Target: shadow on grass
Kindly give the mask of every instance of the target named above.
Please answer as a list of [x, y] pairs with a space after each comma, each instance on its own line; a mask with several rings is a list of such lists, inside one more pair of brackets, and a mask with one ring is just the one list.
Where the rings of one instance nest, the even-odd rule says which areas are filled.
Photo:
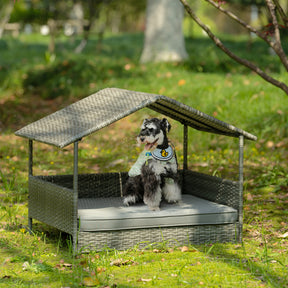
[[245, 244], [241, 245], [235, 245], [238, 252], [236, 256], [235, 253], [232, 253], [228, 250], [231, 250], [231, 245], [227, 246], [226, 244], [215, 244], [210, 246], [206, 245], [198, 248], [200, 252], [206, 253], [211, 260], [216, 262], [222, 262], [232, 266], [236, 269], [245, 272], [249, 273], [256, 279], [264, 283], [268, 283], [273, 287], [288, 287], [287, 282], [287, 276], [284, 276], [272, 269], [273, 265], [280, 265], [284, 270], [283, 264], [279, 263], [268, 255], [266, 248], [268, 247], [263, 247], [262, 258], [247, 256], [245, 248]]

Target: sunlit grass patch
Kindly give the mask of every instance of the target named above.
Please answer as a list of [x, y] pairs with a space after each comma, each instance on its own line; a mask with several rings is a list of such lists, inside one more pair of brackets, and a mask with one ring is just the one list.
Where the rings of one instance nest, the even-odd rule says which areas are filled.
[[[0, 71], [0, 227], [0, 287], [77, 287], [93, 285], [99, 287], [287, 287], [288, 264], [287, 259], [288, 248], [287, 227], [287, 146], [287, 96], [258, 77], [223, 57], [204, 39], [194, 39], [187, 44], [192, 58], [186, 63], [138, 64], [141, 51], [142, 35], [109, 36], [104, 39], [102, 51], [95, 53], [95, 44], [97, 40], [92, 37], [83, 55], [75, 55], [71, 45], [61, 38], [61, 47], [57, 45], [55, 62], [45, 60], [48, 40], [35, 34], [14, 39], [4, 39], [9, 49], [1, 50]], [[107, 249], [101, 252], [95, 251], [73, 257], [71, 238], [57, 230], [37, 221], [33, 225], [33, 234], [28, 234], [28, 141], [12, 135], [15, 130], [105, 87], [116, 87], [165, 95], [258, 136], [258, 142], [245, 141], [244, 162], [244, 231], [243, 244], [212, 244], [182, 247], [168, 247], [165, 240], [140, 251], [137, 246], [125, 251]], [[128, 171], [135, 161], [142, 148], [137, 146], [135, 139], [144, 118], [162, 116], [148, 109], [144, 109], [83, 139], [79, 144], [79, 173], [92, 173]], [[189, 128], [188, 165], [190, 169], [233, 180], [238, 180], [238, 139], [200, 132]], [[73, 144], [62, 149], [34, 142], [34, 175], [73, 174]], [[180, 169], [183, 164], [183, 126], [170, 118], [172, 127], [169, 137], [176, 148]], [[274, 59], [263, 54], [264, 50], [256, 45], [248, 57], [259, 57], [265, 65]], [[278, 74], [278, 64], [273, 62], [272, 71]], [[238, 41], [234, 47], [243, 47], [244, 42]], [[284, 73], [278, 76], [285, 80], [288, 76]], [[254, 51], [262, 51], [254, 56]]]

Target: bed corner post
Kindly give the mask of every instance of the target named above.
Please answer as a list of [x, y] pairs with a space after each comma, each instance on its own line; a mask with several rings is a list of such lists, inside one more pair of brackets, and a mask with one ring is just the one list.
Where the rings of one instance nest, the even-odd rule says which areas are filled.
[[77, 220], [78, 216], [78, 141], [75, 141], [74, 144], [74, 159], [73, 178], [73, 201], [74, 205], [73, 218], [74, 218], [73, 225], [74, 225], [72, 234], [73, 244], [73, 250], [74, 254], [76, 253], [77, 249], [78, 224]]
[[184, 123], [183, 126], [184, 127], [183, 134], [183, 167], [184, 173], [188, 168], [187, 158], [188, 156], [188, 127], [186, 123]]
[[239, 137], [239, 228], [238, 232], [237, 239], [238, 242], [242, 242], [243, 224], [243, 180], [243, 172], [244, 152], [244, 137], [245, 136], [241, 135]]
[[[28, 183], [29, 181], [30, 176], [33, 176], [33, 140], [29, 139], [29, 151], [28, 169]], [[29, 208], [28, 210], [28, 229], [30, 234], [32, 234], [32, 219], [33, 218], [29, 217]]]

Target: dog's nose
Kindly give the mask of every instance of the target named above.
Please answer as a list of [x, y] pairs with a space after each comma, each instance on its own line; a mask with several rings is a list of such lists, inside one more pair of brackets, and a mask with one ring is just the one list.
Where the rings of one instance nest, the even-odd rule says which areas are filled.
[[140, 141], [143, 142], [145, 139], [145, 137], [140, 137]]

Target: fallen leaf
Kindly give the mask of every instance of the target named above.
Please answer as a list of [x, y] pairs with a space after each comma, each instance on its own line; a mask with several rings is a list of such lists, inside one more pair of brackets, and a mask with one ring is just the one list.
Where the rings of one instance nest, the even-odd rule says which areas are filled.
[[81, 260], [79, 264], [82, 266], [87, 266], [88, 264], [88, 263], [87, 259], [82, 259], [84, 260]]
[[266, 147], [269, 148], [273, 148], [275, 145], [273, 141], [269, 141], [266, 143]]
[[97, 267], [97, 273], [101, 273], [106, 271], [106, 269], [102, 267]]
[[276, 146], [278, 148], [282, 147], [286, 145], [287, 145], [286, 141], [281, 141], [277, 143]]
[[11, 159], [15, 162], [19, 161], [19, 158], [17, 156], [13, 156]]
[[9, 275], [5, 275], [1, 278], [4, 279], [10, 279], [12, 277]]
[[152, 281], [152, 279], [148, 279], [140, 278], [136, 281], [139, 282], [148, 282]]
[[186, 84], [186, 81], [183, 79], [182, 79], [178, 81], [178, 86], [182, 86]]
[[83, 280], [83, 285], [89, 287], [93, 287], [99, 285], [100, 283], [98, 279], [94, 277], [85, 277]]
[[171, 72], [167, 72], [165, 76], [168, 78], [171, 78], [172, 77], [172, 73]]
[[119, 259], [117, 259], [110, 262], [111, 267], [112, 266], [116, 266], [120, 267], [118, 266], [129, 265], [138, 265], [138, 262], [136, 262], [132, 260], [124, 260], [121, 258]]
[[126, 64], [124, 67], [125, 70], [128, 71], [130, 70], [132, 66], [130, 64]]
[[182, 246], [180, 250], [182, 251], [180, 252], [189, 252], [189, 247], [185, 246], [184, 246], [183, 247]]
[[284, 233], [284, 234], [279, 236], [279, 238], [287, 238], [288, 236], [288, 232]]
[[253, 201], [254, 198], [253, 197], [250, 193], [247, 193], [246, 197], [248, 201]]

